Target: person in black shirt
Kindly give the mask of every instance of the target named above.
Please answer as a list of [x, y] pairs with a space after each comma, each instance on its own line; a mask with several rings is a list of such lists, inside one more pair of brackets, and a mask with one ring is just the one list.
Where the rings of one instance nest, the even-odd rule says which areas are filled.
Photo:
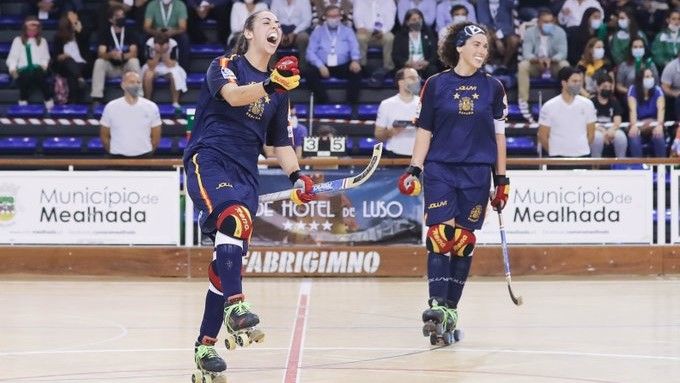
[[591, 144], [591, 156], [597, 158], [602, 156], [605, 146], [613, 146], [614, 151], [616, 158], [622, 158], [626, 156], [627, 144], [626, 134], [620, 128], [623, 111], [619, 102], [614, 96], [614, 86], [612, 77], [608, 73], [601, 72], [596, 76], [597, 92], [591, 99], [595, 107], [597, 115], [597, 123], [593, 141]]

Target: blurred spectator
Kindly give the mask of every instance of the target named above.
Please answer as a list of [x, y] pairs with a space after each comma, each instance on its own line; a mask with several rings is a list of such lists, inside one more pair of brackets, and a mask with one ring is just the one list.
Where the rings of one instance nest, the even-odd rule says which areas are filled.
[[518, 66], [518, 102], [523, 117], [530, 122], [534, 121], [529, 109], [530, 76], [536, 76], [540, 75], [546, 78], [554, 77], [560, 69], [570, 65], [566, 60], [567, 52], [567, 44], [566, 35], [563, 29], [555, 24], [555, 17], [549, 9], [542, 9], [539, 13], [538, 24], [526, 30], [523, 43], [523, 59]]
[[114, 5], [109, 9], [108, 18], [110, 26], [109, 33], [101, 34], [98, 46], [98, 57], [95, 61], [92, 76], [92, 85], [91, 96], [93, 103], [99, 103], [102, 101], [106, 77], [113, 77], [122, 75], [125, 71], [140, 71], [140, 63], [138, 57], [138, 53], [137, 38], [133, 30], [129, 30], [125, 26], [125, 18], [123, 8], [119, 5]]
[[673, 106], [673, 116], [676, 122], [680, 122], [680, 54], [676, 58], [669, 62], [663, 70], [661, 76], [661, 86], [665, 96], [668, 98], [667, 104]]
[[386, 157], [408, 157], [412, 155], [416, 129], [414, 123], [417, 113], [421, 83], [421, 79], [416, 71], [412, 68], [403, 68], [396, 71], [395, 79], [399, 93], [380, 102], [378, 110], [374, 134], [377, 139], [386, 143], [383, 153]]
[[64, 14], [59, 21], [58, 28], [54, 39], [52, 68], [55, 73], [66, 79], [68, 87], [68, 103], [80, 103], [84, 101], [86, 82], [84, 77], [84, 73], [88, 65], [89, 53], [88, 39], [86, 35], [83, 31], [83, 27], [76, 12], [70, 11]]
[[418, 71], [421, 77], [427, 78], [437, 72], [436, 62], [437, 60], [437, 48], [436, 41], [429, 28], [424, 25], [421, 11], [414, 8], [405, 13], [405, 19], [395, 37], [392, 53], [392, 57], [396, 68], [399, 69], [406, 67], [413, 68]]
[[422, 13], [425, 25], [429, 28], [433, 28], [435, 24], [435, 19], [437, 4], [436, 0], [398, 0], [397, 11], [397, 19], [400, 23], [404, 21], [408, 11], [412, 9], [418, 9]]
[[144, 32], [150, 36], [155, 36], [159, 32], [166, 34], [168, 38], [172, 38], [178, 42], [179, 55], [178, 60], [181, 67], [189, 68], [190, 50], [190, 43], [187, 32], [187, 21], [188, 15], [186, 5], [180, 0], [153, 0], [148, 3], [145, 11], [144, 28]]
[[324, 23], [324, 12], [326, 8], [331, 5], [339, 7], [341, 11], [342, 19], [343, 24], [353, 29], [353, 7], [352, 0], [311, 0], [312, 6], [312, 25], [315, 27]]
[[18, 101], [19, 105], [27, 105], [31, 90], [38, 89], [42, 91], [46, 108], [50, 111], [54, 105], [52, 90], [47, 80], [47, 72], [50, 59], [50, 55], [47, 41], [42, 36], [42, 30], [40, 21], [34, 16], [27, 16], [22, 24], [21, 34], [13, 39], [6, 62], [10, 75], [18, 87], [20, 92], [19, 100]]
[[142, 69], [143, 79], [143, 88], [145, 97], [150, 99], [153, 93], [154, 83], [154, 78], [160, 76], [166, 77], [169, 81], [169, 88], [171, 93], [172, 103], [176, 109], [180, 109], [179, 98], [181, 93], [188, 91], [186, 82], [187, 76], [186, 71], [178, 64], [177, 57], [177, 42], [173, 39], [168, 38], [166, 34], [162, 33], [158, 33], [155, 37], [149, 38], [146, 43], [147, 55], [147, 61]]
[[[107, 18], [108, 10], [112, 5], [121, 6], [125, 14], [126, 18], [132, 19], [136, 22], [136, 27], [141, 30], [135, 32], [141, 32], [144, 22], [146, 6], [152, 0], [108, 0], [101, 2], [98, 12], [97, 29], [98, 33], [108, 33], [109, 23]], [[141, 44], [143, 41], [137, 42]]]
[[292, 145], [296, 153], [298, 158], [302, 158], [302, 150], [304, 142], [304, 138], [308, 136], [308, 131], [307, 127], [299, 123], [295, 106], [291, 106], [290, 113], [290, 125], [292, 129], [293, 138], [292, 141]]
[[382, 46], [382, 50], [383, 64], [381, 74], [388, 72], [394, 68], [392, 57], [392, 51], [394, 36], [391, 32], [396, 15], [396, 6], [394, 0], [363, 0], [361, 1], [355, 1], [353, 11], [356, 30], [356, 35], [359, 42], [361, 57], [360, 65], [365, 66], [367, 62], [367, 50], [369, 45], [373, 46], [377, 45]]
[[440, 43], [443, 42], [446, 36], [449, 26], [468, 21], [473, 21], [469, 19], [469, 15], [468, 8], [462, 5], [458, 4], [451, 7], [450, 11], [449, 24], [445, 25], [439, 29], [438, 35]]
[[669, 8], [667, 1], [663, 0], [644, 0], [639, 2], [640, 3], [637, 11], [637, 18], [642, 29], [652, 36], [656, 34], [660, 30], [660, 26], [663, 25], [664, 18], [668, 12]]
[[637, 72], [635, 82], [630, 88], [628, 94], [628, 99], [629, 119], [630, 125], [628, 130], [630, 153], [632, 157], [643, 157], [642, 141], [651, 141], [654, 157], [666, 157], [666, 149], [664, 129], [665, 100], [662, 89], [656, 85], [654, 76], [651, 70], [647, 68]]
[[259, 0], [238, 0], [233, 3], [230, 18], [230, 22], [231, 34], [228, 41], [228, 46], [233, 46], [242, 32], [244, 27], [245, 21], [247, 17], [256, 12], [269, 9], [267, 4]]
[[597, 89], [596, 95], [591, 98], [596, 110], [597, 123], [593, 141], [591, 144], [591, 157], [602, 158], [605, 147], [613, 147], [615, 155], [615, 157], [622, 158], [626, 156], [627, 144], [626, 134], [619, 128], [622, 121], [623, 111], [620, 104], [614, 95], [613, 88], [613, 79], [609, 74], [601, 73], [596, 77]]
[[81, 11], [83, 8], [83, 0], [28, 0], [27, 5], [26, 14], [37, 16], [38, 20], [49, 20], [47, 19], [57, 20], [65, 13], [70, 11], [77, 12]]
[[575, 27], [570, 27], [566, 29], [568, 44], [568, 48], [567, 61], [572, 65], [576, 65], [583, 53], [584, 48], [589, 40], [594, 37], [598, 37], [605, 42], [606, 36], [606, 27], [603, 23], [603, 14], [598, 8], [588, 8], [584, 13], [580, 25]]
[[306, 31], [310, 28], [312, 19], [311, 6], [309, 0], [273, 0], [271, 7], [272, 12], [277, 15], [283, 32], [283, 36], [280, 47], [296, 47], [299, 53], [301, 67], [305, 66], [305, 54], [309, 41], [309, 35]]
[[[477, 22], [476, 13], [473, 5], [468, 0], [443, 0], [437, 5], [436, 12], [436, 29], [441, 37], [443, 32], [449, 25], [458, 23], [463, 21], [460, 17], [457, 21], [453, 20], [454, 8], [461, 6], [466, 9], [465, 15], [466, 17], [466, 21]], [[464, 15], [460, 11], [457, 15]]]
[[636, 73], [643, 69], [650, 69], [655, 79], [659, 79], [658, 71], [653, 61], [649, 55], [649, 51], [647, 50], [645, 40], [639, 37], [632, 39], [627, 53], [627, 57], [625, 61], [621, 62], [617, 68], [616, 75], [616, 87], [617, 95], [620, 99], [625, 101], [627, 106], [627, 97], [629, 88], [635, 83], [635, 79]]
[[227, 44], [227, 40], [230, 34], [230, 22], [229, 17], [231, 10], [232, 4], [231, 0], [186, 0], [188, 12], [188, 33], [193, 43], [203, 44], [207, 42], [207, 38], [204, 32], [204, 27], [202, 21], [208, 19], [212, 19], [216, 21], [216, 25], [217, 41], [225, 47]]
[[121, 86], [124, 92], [124, 96], [111, 101], [105, 106], [100, 122], [100, 137], [105, 150], [114, 157], [150, 157], [159, 144], [161, 136], [161, 120], [158, 107], [155, 103], [140, 96], [142, 86], [139, 74], [130, 70], [123, 75]]
[[663, 68], [670, 61], [675, 58], [680, 50], [680, 37], [679, 33], [680, 29], [680, 10], [671, 10], [666, 20], [667, 27], [664, 29], [657, 35], [652, 44], [652, 57], [658, 67]]
[[617, 14], [616, 32], [611, 35], [609, 41], [609, 52], [616, 66], [626, 60], [628, 56], [631, 38], [641, 38], [644, 42], [645, 47], [648, 43], [647, 39], [644, 34], [638, 27], [637, 21], [635, 19], [633, 11], [628, 8], [622, 8]]
[[566, 0], [563, 5], [559, 13], [558, 18], [559, 23], [565, 27], [571, 27], [578, 26], [581, 22], [584, 12], [590, 7], [596, 8], [603, 14], [602, 6], [598, 0]]
[[594, 37], [589, 40], [586, 45], [581, 58], [578, 63], [577, 68], [583, 72], [584, 76], [584, 86], [582, 90], [582, 95], [589, 98], [597, 92], [597, 88], [596, 77], [600, 74], [604, 73], [613, 76], [612, 66], [608, 59], [605, 56], [604, 41]]
[[[550, 9], [553, 4], [550, 0], [518, 0], [517, 8], [518, 16], [521, 22], [527, 22], [537, 18], [539, 13], [539, 10], [543, 8]], [[555, 12], [560, 11], [557, 9], [552, 11]]]
[[325, 87], [320, 80], [330, 77], [343, 78], [348, 79], [347, 88], [347, 100], [351, 103], [357, 103], [361, 82], [361, 72], [359, 44], [353, 30], [341, 23], [341, 11], [337, 6], [329, 6], [325, 13], [325, 23], [315, 28], [310, 37], [310, 42], [306, 52], [308, 63], [306, 73], [307, 84], [314, 94], [317, 103], [328, 103], [328, 98]]
[[602, 5], [606, 15], [610, 18], [608, 22], [610, 27], [615, 27], [616, 21], [617, 23], [618, 13], [623, 9], [627, 9], [634, 13], [637, 11], [637, 6], [638, 0], [610, 0], [602, 2]]
[[539, 120], [539, 129], [537, 135], [538, 140], [550, 157], [590, 157], [590, 145], [593, 141], [595, 128], [595, 124], [597, 120], [595, 108], [591, 100], [580, 95], [582, 84], [582, 74], [575, 68], [567, 66], [561, 69], [558, 74], [561, 85], [561, 94], [556, 96], [545, 103], [541, 109]]
[[503, 57], [502, 64], [505, 68], [509, 68], [515, 65], [516, 56], [520, 42], [520, 38], [515, 33], [515, 20], [513, 16], [514, 0], [477, 0], [476, 5], [477, 19], [479, 23], [483, 24], [491, 28], [491, 32], [495, 34], [495, 47], [498, 53]]

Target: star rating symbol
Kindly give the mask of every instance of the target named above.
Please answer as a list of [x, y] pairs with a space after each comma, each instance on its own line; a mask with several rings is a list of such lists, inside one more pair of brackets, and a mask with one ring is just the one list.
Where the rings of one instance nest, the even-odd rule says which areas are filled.
[[315, 221], [312, 221], [309, 225], [310, 231], [318, 231], [319, 224]]
[[306, 226], [304, 222], [297, 222], [296, 225], [295, 224], [297, 230], [301, 231], [305, 230]]
[[472, 95], [473, 99], [477, 100], [479, 97], [480, 96], [476, 93], [475, 93]]
[[289, 221], [288, 220], [284, 223], [283, 228], [284, 226], [284, 230], [288, 231], [292, 228], [293, 224]]
[[322, 223], [322, 227], [324, 231], [331, 231], [333, 225], [327, 219], [326, 221]]
[[461, 96], [457, 93], [455, 93], [453, 97], [454, 97], [454, 99], [458, 100], [460, 97]]

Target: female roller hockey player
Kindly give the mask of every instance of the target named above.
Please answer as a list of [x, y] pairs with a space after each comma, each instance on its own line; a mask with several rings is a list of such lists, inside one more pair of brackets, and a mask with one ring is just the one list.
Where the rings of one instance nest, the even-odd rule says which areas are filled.
[[297, 87], [300, 79], [297, 58], [286, 56], [277, 62], [273, 70], [268, 70], [268, 64], [283, 36], [277, 17], [269, 11], [260, 11], [246, 18], [244, 30], [236, 45], [235, 54], [216, 58], [209, 65], [199, 99], [193, 134], [184, 154], [188, 191], [194, 203], [200, 210], [200, 231], [213, 236], [215, 245], [212, 262], [209, 267], [209, 288], [207, 293], [203, 318], [195, 348], [195, 362], [200, 372], [194, 374], [194, 380], [200, 381], [203, 376], [208, 382], [226, 369], [226, 363], [215, 351], [214, 347], [222, 322], [228, 331], [226, 342], [228, 349], [262, 341], [265, 334], [254, 327], [260, 322], [258, 316], [252, 312], [243, 295], [241, 273], [242, 263], [253, 228], [252, 218], [258, 209], [258, 180], [257, 159], [264, 143], [275, 147], [275, 154], [282, 169], [297, 189], [290, 197], [297, 203], [306, 203], [314, 198], [312, 178], [301, 174], [295, 151], [290, 145], [288, 126], [289, 97], [287, 92]]
[[421, 106], [417, 122], [418, 127], [411, 163], [399, 180], [398, 189], [406, 195], [417, 195], [421, 189], [419, 178], [422, 172], [427, 230], [429, 306], [423, 313], [423, 335], [429, 336], [432, 345], [442, 342], [447, 345], [457, 339], [458, 332], [454, 332], [458, 318], [457, 308], [470, 268], [475, 242], [474, 231], [482, 227], [490, 194], [490, 182], [492, 174], [496, 190], [491, 198], [491, 206], [498, 211], [505, 206], [509, 191], [509, 179], [505, 176], [506, 162], [505, 121], [507, 111], [506, 95], [501, 83], [481, 70], [488, 55], [487, 31], [481, 26], [471, 23], [462, 23], [451, 26], [439, 49], [440, 59], [451, 68], [428, 78], [421, 92]]

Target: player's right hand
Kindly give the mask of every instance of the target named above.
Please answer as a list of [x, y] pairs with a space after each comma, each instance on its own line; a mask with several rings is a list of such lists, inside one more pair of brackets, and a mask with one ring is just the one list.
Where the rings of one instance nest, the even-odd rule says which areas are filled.
[[313, 191], [314, 182], [313, 182], [312, 178], [306, 175], [302, 175], [299, 170], [292, 172], [289, 177], [295, 189], [291, 192], [291, 199], [296, 205], [300, 205], [311, 201], [316, 199], [316, 195]]
[[403, 194], [411, 196], [415, 196], [419, 195], [422, 189], [421, 183], [418, 178], [422, 172], [422, 169], [416, 166], [409, 166], [404, 173], [400, 177], [398, 181], [398, 185], [399, 191]]
[[269, 79], [265, 81], [264, 85], [265, 91], [269, 94], [276, 92], [282, 92], [289, 91], [299, 86], [300, 78], [298, 64], [298, 59], [294, 56], [285, 56], [276, 62], [274, 69], [270, 75]]

